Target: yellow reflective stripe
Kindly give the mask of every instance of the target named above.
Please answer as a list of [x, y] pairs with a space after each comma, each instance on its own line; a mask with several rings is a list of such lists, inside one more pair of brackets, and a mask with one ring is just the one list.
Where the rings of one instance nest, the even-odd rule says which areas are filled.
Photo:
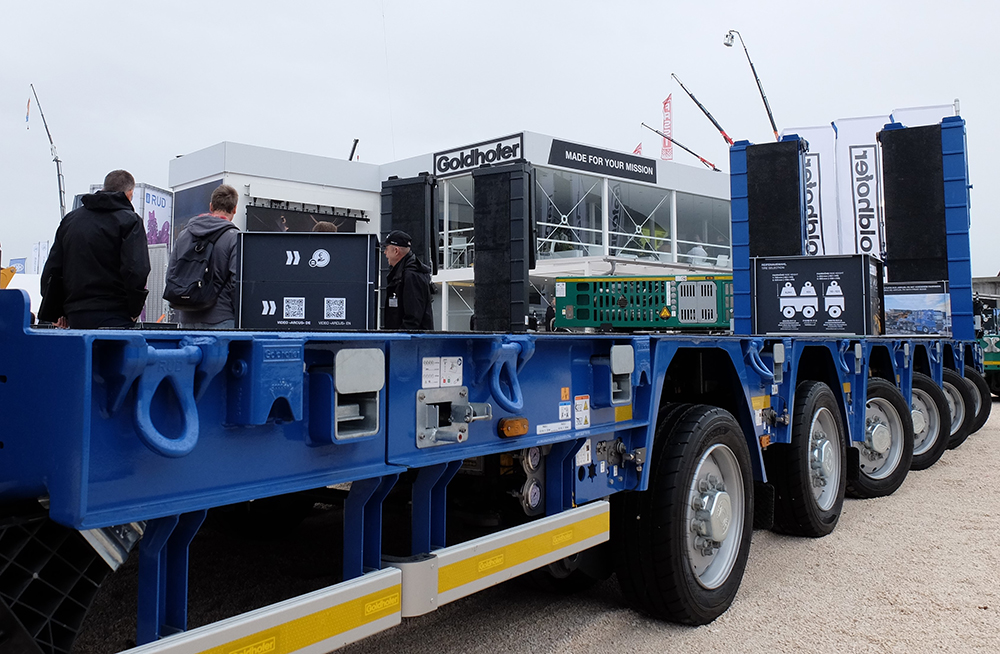
[[851, 392], [851, 386], [850, 382], [844, 382], [843, 385], [843, 390], [846, 394]]
[[571, 545], [609, 531], [609, 512], [604, 512], [598, 515], [567, 525], [485, 553], [474, 555], [466, 559], [444, 566], [439, 570], [438, 593], [440, 594]]
[[771, 406], [771, 400], [770, 396], [752, 396], [752, 406], [754, 410], [761, 410], [767, 408]]
[[633, 416], [633, 408], [631, 404], [627, 405], [615, 407], [615, 421], [619, 422], [631, 420]]
[[401, 611], [401, 586], [397, 585], [308, 615], [204, 651], [200, 654], [289, 654]]

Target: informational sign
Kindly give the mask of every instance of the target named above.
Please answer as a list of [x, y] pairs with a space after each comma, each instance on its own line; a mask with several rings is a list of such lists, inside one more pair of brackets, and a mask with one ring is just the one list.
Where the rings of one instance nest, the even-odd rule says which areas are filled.
[[886, 335], [932, 335], [951, 336], [951, 315], [950, 298], [945, 281], [919, 283], [915, 282], [885, 284]]
[[18, 258], [14, 259], [10, 259], [9, 266], [14, 267], [16, 273], [21, 274], [26, 273], [26, 258]]
[[240, 233], [241, 247], [239, 326], [243, 329], [269, 330], [325, 331], [366, 330], [375, 327], [375, 292], [377, 280], [378, 249], [375, 235], [367, 234], [313, 233]]
[[754, 308], [755, 334], [835, 334], [878, 335], [882, 333], [884, 321], [881, 303], [881, 262], [870, 256], [851, 256], [760, 258], [754, 260]]
[[626, 154], [553, 139], [548, 160], [548, 164], [604, 175], [652, 183], [656, 183], [656, 161], [630, 154]]
[[467, 172], [486, 164], [494, 165], [524, 158], [523, 134], [517, 134], [433, 154], [434, 175], [438, 177], [445, 177]]

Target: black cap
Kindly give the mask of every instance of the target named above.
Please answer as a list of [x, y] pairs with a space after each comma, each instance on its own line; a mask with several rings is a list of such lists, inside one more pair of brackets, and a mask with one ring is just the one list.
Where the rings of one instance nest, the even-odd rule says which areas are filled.
[[407, 233], [399, 230], [393, 230], [384, 238], [383, 247], [387, 245], [395, 245], [401, 247], [407, 248], [411, 247], [412, 239]]

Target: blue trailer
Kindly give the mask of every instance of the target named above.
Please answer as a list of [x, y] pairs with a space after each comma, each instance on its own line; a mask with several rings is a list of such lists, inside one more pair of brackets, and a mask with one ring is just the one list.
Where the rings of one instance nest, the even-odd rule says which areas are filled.
[[[962, 377], [983, 368], [976, 341], [956, 328], [954, 339], [813, 335], [750, 335], [751, 296], [745, 184], [746, 142], [732, 151], [735, 335], [640, 333], [501, 333], [64, 331], [32, 328], [23, 291], [0, 291], [0, 413], [3, 417], [0, 495], [5, 510], [0, 537], [0, 606], [4, 652], [68, 652], [101, 582], [132, 551], [139, 559], [138, 652], [326, 652], [515, 576], [532, 572], [559, 588], [579, 588], [615, 572], [630, 606], [657, 618], [695, 625], [711, 622], [730, 606], [740, 586], [755, 525], [809, 538], [829, 534], [837, 525], [845, 495], [874, 498], [895, 492], [911, 467], [927, 467], [967, 437], [988, 407]], [[342, 580], [331, 587], [188, 631], [188, 548], [211, 509], [331, 487], [343, 492]], [[450, 529], [456, 499], [497, 519], [482, 535], [455, 540]], [[402, 492], [410, 519], [387, 521], [382, 517], [391, 493]], [[406, 551], [384, 551], [391, 540], [402, 540]]]

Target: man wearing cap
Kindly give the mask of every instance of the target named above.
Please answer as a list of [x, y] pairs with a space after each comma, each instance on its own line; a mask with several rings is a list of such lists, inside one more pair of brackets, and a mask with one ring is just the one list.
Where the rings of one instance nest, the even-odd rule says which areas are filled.
[[418, 260], [411, 250], [412, 238], [404, 232], [395, 229], [386, 236], [383, 243], [384, 253], [391, 267], [388, 275], [383, 328], [390, 330], [433, 330], [434, 326], [430, 293], [430, 270]]

